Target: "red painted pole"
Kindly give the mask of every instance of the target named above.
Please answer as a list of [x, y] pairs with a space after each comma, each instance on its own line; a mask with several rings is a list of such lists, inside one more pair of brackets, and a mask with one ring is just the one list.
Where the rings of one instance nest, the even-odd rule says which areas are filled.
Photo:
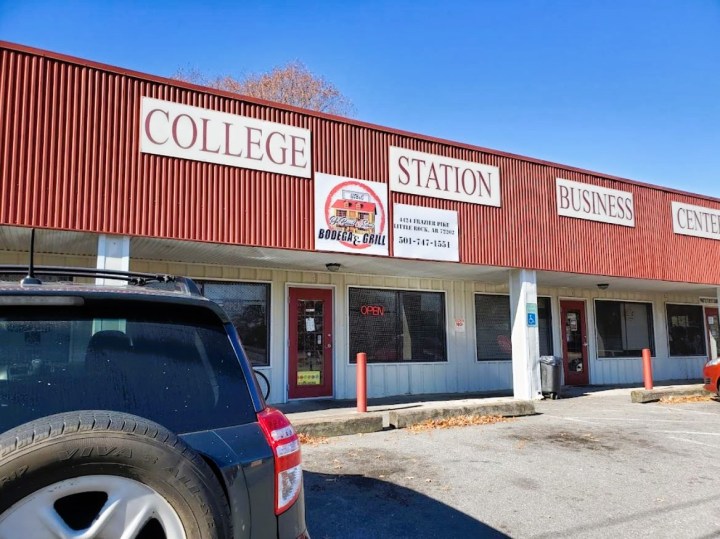
[[653, 390], [653, 379], [652, 370], [651, 353], [650, 349], [642, 349], [643, 376], [644, 386], [646, 390]]
[[367, 412], [367, 353], [358, 353], [356, 359], [357, 359], [356, 370], [357, 412]]

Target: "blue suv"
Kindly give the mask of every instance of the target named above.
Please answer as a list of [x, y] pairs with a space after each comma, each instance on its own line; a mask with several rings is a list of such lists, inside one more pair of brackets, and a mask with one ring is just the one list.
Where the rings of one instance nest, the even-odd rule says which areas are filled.
[[[20, 282], [0, 282], [0, 536], [32, 539], [87, 537], [149, 539], [309, 538], [306, 530], [300, 442], [291, 424], [281, 412], [266, 406], [233, 324], [220, 307], [201, 296], [190, 279], [73, 268], [40, 268]], [[130, 282], [126, 287], [40, 281], [33, 273], [121, 279]], [[181, 291], [151, 288], [150, 283], [160, 281]], [[0, 266], [0, 274], [17, 274], [21, 268]]]

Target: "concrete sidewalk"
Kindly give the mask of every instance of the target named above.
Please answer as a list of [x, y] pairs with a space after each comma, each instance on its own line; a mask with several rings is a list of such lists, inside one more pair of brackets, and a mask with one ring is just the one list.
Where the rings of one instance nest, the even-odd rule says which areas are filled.
[[[403, 428], [430, 419], [440, 419], [463, 415], [493, 415], [509, 417], [536, 415], [535, 402], [515, 400], [509, 392], [473, 393], [400, 396], [368, 400], [368, 413], [357, 413], [355, 400], [305, 400], [295, 401], [275, 406], [287, 415], [299, 433], [326, 437], [375, 432], [390, 428]], [[638, 388], [638, 383], [631, 386], [606, 386], [562, 387], [561, 399], [587, 397], [601, 397], [607, 394], [626, 394], [632, 402], [654, 402], [665, 396], [708, 395], [700, 383], [691, 383], [687, 381], [665, 382], [649, 392]]]
[[316, 436], [337, 436], [351, 434], [375, 432], [390, 428], [403, 428], [430, 419], [447, 418], [462, 415], [496, 415], [508, 417], [530, 415], [536, 413], [532, 401], [518, 401], [509, 396], [499, 396], [495, 394], [446, 394], [444, 395], [428, 395], [400, 396], [395, 398], [369, 399], [367, 413], [357, 413], [355, 401], [339, 401], [325, 400], [297, 401], [275, 406], [286, 414], [298, 432]]
[[643, 403], [656, 402], [665, 397], [678, 397], [707, 396], [715, 394], [704, 389], [702, 384], [694, 384], [692, 385], [660, 386], [652, 388], [652, 390], [639, 389], [631, 391], [631, 401], [634, 403]]

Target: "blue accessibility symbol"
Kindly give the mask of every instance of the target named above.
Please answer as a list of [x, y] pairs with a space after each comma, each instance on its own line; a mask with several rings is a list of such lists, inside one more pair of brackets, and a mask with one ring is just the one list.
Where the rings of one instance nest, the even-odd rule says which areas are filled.
[[527, 313], [527, 323], [528, 327], [537, 327], [537, 314], [535, 313]]

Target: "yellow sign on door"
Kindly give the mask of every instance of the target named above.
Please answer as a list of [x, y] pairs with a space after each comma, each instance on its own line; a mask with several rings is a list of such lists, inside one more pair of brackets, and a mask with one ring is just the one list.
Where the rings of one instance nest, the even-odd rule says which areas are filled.
[[320, 385], [320, 371], [299, 371], [297, 374], [297, 385]]

